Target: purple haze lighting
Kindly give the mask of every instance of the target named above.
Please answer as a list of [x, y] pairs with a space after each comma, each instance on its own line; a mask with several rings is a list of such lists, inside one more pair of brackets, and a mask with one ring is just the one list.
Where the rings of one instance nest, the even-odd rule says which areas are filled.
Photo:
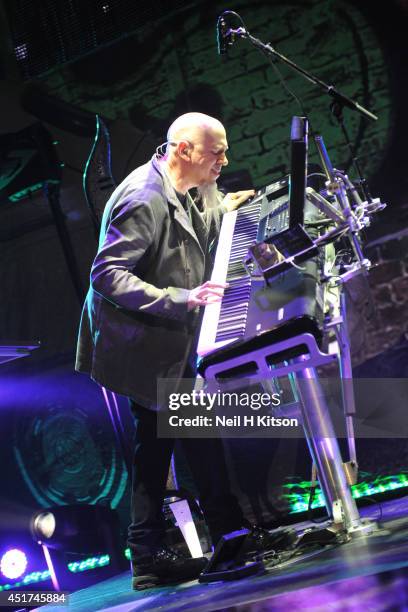
[[25, 554], [21, 550], [15, 549], [11, 549], [6, 552], [2, 557], [0, 561], [0, 571], [6, 578], [11, 579], [15, 579], [21, 576], [25, 572], [27, 565], [27, 558]]

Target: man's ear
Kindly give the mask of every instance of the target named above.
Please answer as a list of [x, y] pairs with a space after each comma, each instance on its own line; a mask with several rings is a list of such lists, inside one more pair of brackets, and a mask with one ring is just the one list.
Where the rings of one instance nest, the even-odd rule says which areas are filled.
[[178, 152], [180, 157], [186, 161], [190, 161], [191, 157], [191, 152], [190, 145], [189, 143], [185, 141], [181, 141], [178, 145]]

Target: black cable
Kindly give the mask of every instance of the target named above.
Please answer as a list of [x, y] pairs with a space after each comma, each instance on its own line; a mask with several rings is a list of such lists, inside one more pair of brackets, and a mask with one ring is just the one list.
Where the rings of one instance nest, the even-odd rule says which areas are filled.
[[228, 10], [226, 10], [219, 16], [218, 21], [220, 21], [224, 16], [228, 15], [232, 15], [239, 19], [240, 22], [245, 30], [248, 31], [244, 22], [242, 18], [239, 14], [234, 11]]
[[[274, 59], [268, 54], [265, 51], [264, 53], [275, 72], [277, 74], [283, 88], [289, 96], [293, 98], [298, 105], [300, 109], [303, 116], [308, 117], [304, 107], [302, 102], [298, 96], [291, 89], [287, 84], [284, 76], [279, 68], [276, 64]], [[309, 121], [311, 134], [313, 137], [314, 133], [310, 120]]]

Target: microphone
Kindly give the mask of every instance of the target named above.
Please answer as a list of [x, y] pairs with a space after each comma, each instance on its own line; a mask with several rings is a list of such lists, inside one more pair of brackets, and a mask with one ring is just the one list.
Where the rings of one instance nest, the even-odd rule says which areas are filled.
[[226, 37], [227, 31], [227, 27], [225, 19], [222, 15], [218, 18], [217, 23], [216, 31], [217, 37], [217, 51], [220, 56], [224, 56], [226, 59], [228, 46]]

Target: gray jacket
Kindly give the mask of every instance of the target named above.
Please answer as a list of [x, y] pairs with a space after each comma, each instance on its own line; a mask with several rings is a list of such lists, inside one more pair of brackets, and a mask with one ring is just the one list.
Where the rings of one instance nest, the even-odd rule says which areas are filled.
[[90, 286], [82, 312], [77, 349], [76, 370], [87, 373], [96, 381], [108, 389], [131, 397], [144, 406], [156, 409], [157, 378], [178, 378], [183, 374], [197, 321], [197, 313], [186, 310], [189, 290], [201, 284], [206, 276], [206, 256], [209, 234], [201, 214], [189, 196], [190, 219], [158, 162], [154, 159], [130, 174], [116, 189], [107, 203], [103, 217], [98, 251], [91, 270]]

